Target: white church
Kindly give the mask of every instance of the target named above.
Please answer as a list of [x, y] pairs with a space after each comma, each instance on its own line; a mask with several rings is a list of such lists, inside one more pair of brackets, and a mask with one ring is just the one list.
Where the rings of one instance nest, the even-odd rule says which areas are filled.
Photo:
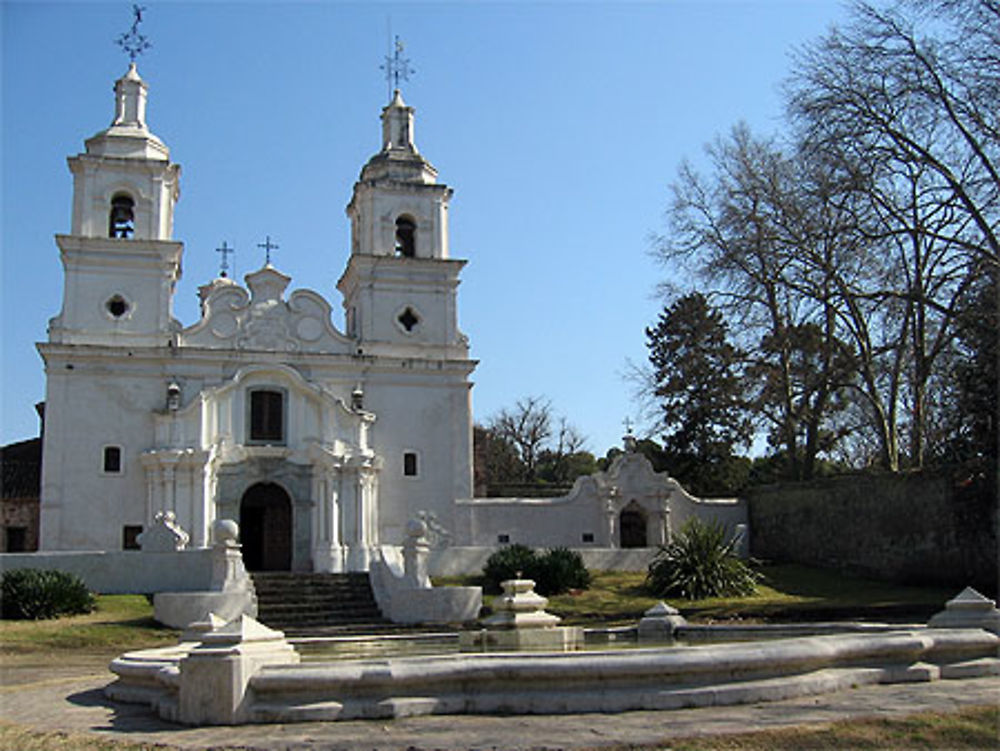
[[420, 512], [446, 517], [455, 499], [472, 496], [471, 372], [476, 367], [457, 321], [457, 287], [464, 262], [448, 256], [448, 203], [452, 193], [414, 144], [414, 112], [397, 93], [382, 113], [382, 149], [364, 165], [347, 209], [351, 225], [351, 254], [337, 286], [343, 297], [346, 332], [333, 326], [330, 303], [313, 290], [289, 290], [290, 279], [269, 264], [246, 276], [246, 288], [223, 276], [200, 287], [201, 319], [186, 328], [172, 316], [173, 294], [181, 273], [183, 244], [173, 238], [173, 217], [179, 194], [180, 168], [146, 122], [147, 87], [133, 64], [115, 86], [114, 123], [85, 142], [85, 152], [68, 159], [74, 182], [71, 233], [56, 237], [65, 271], [63, 307], [50, 322], [48, 341], [39, 345], [47, 375], [40, 523], [41, 550], [116, 550], [138, 546], [135, 539], [160, 511], [172, 511], [194, 547], [204, 547], [215, 518], [239, 520], [245, 559], [250, 568], [331, 571], [366, 570], [378, 541], [401, 540], [406, 522]]
[[[693, 498], [665, 473], [655, 473], [644, 456], [627, 450], [606, 472], [579, 479], [569, 495], [555, 499], [473, 498], [471, 375], [476, 366], [458, 322], [457, 290], [464, 261], [450, 258], [448, 224], [449, 187], [437, 182], [437, 172], [414, 145], [414, 113], [397, 91], [381, 113], [381, 149], [363, 167], [346, 210], [351, 224], [351, 251], [337, 286], [342, 296], [345, 331], [333, 325], [333, 306], [315, 291], [289, 288], [291, 280], [268, 262], [240, 283], [223, 275], [200, 287], [201, 319], [186, 327], [172, 316], [174, 292], [181, 274], [183, 244], [172, 237], [181, 169], [146, 124], [147, 87], [133, 64], [116, 85], [113, 124], [85, 141], [85, 151], [67, 160], [74, 180], [71, 233], [55, 236], [65, 271], [62, 310], [49, 323], [48, 341], [38, 345], [47, 376], [40, 512], [40, 551], [129, 551], [142, 548], [142, 533], [169, 513], [191, 549], [208, 549], [213, 523], [226, 519], [238, 521], [244, 562], [250, 571], [369, 572], [384, 546], [400, 546], [415, 518], [428, 523], [436, 572], [474, 572], [497, 545], [518, 542], [539, 547], [565, 546], [582, 550], [593, 567], [624, 567], [621, 548], [649, 549], [663, 543], [691, 516], [720, 518], [732, 527], [746, 522], [745, 506], [734, 499], [708, 502]], [[647, 557], [626, 565], [644, 567]]]

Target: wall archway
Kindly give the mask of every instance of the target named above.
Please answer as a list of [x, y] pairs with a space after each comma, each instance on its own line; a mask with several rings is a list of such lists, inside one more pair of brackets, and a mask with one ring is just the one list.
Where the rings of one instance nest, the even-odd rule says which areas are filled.
[[244, 564], [249, 571], [290, 571], [292, 566], [293, 535], [291, 498], [281, 486], [275, 483], [264, 482], [253, 485], [244, 492], [240, 505], [240, 535]]
[[635, 500], [631, 500], [622, 510], [619, 516], [619, 544], [621, 548], [643, 548], [648, 546], [647, 515], [645, 511]]

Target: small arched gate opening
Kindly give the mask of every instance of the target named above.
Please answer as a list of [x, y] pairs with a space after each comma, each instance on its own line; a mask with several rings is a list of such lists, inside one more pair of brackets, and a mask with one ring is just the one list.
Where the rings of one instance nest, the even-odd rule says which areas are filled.
[[290, 571], [292, 561], [292, 504], [288, 493], [276, 483], [259, 483], [252, 486], [244, 493], [240, 506], [240, 535], [244, 564], [249, 571]]
[[642, 548], [648, 546], [647, 525], [647, 516], [644, 509], [633, 499], [621, 512], [619, 518], [620, 548]]

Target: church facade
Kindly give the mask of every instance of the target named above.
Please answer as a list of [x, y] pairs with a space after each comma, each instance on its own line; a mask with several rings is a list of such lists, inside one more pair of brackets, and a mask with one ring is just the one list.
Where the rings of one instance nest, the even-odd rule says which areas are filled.
[[467, 339], [458, 327], [457, 290], [464, 262], [449, 257], [448, 204], [452, 193], [414, 144], [414, 113], [397, 92], [382, 112], [382, 147], [362, 169], [347, 210], [351, 227], [351, 252], [337, 286], [343, 300], [345, 330], [334, 325], [332, 305], [314, 290], [289, 290], [291, 279], [269, 264], [246, 276], [244, 286], [222, 275], [200, 287], [201, 317], [185, 327], [172, 316], [172, 302], [185, 248], [173, 236], [173, 215], [179, 195], [180, 168], [145, 122], [147, 87], [134, 66], [116, 83], [113, 125], [85, 141], [85, 151], [67, 160], [74, 180], [71, 233], [55, 237], [64, 267], [64, 302], [39, 350], [45, 364], [47, 380], [40, 519], [41, 550], [115, 550], [135, 548], [158, 514], [171, 511], [194, 547], [208, 546], [211, 524], [222, 517], [239, 520], [245, 560], [251, 570], [367, 571], [379, 545], [402, 543], [407, 522], [419, 516], [450, 519], [456, 500], [472, 497], [471, 361]]

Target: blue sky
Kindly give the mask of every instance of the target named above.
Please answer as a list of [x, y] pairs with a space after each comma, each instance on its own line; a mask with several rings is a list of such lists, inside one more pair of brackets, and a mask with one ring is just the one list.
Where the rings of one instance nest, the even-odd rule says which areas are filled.
[[[823, 0], [753, 0], [622, 3], [530, 3], [148, 2], [141, 29], [154, 45], [137, 63], [150, 88], [147, 121], [183, 168], [174, 235], [186, 245], [174, 314], [186, 327], [197, 320], [196, 288], [217, 275], [221, 242], [237, 247], [232, 275], [237, 278], [262, 266], [265, 235], [279, 244], [272, 263], [293, 278], [291, 288], [312, 288], [332, 300], [342, 327], [336, 282], [346, 262], [350, 235], [344, 211], [362, 164], [380, 147], [379, 111], [388, 101], [381, 66], [388, 47], [388, 26], [403, 38], [415, 74], [402, 86], [405, 101], [416, 108], [416, 144], [455, 192], [450, 211], [452, 257], [469, 259], [460, 289], [460, 324], [481, 364], [473, 375], [475, 416], [481, 421], [525, 395], [543, 395], [588, 437], [588, 448], [600, 456], [620, 439], [623, 419], [638, 416], [626, 364], [645, 360], [645, 330], [661, 308], [654, 289], [666, 272], [649, 256], [651, 234], [663, 232], [669, 187], [683, 158], [699, 163], [705, 144], [743, 119], [762, 134], [781, 129], [780, 83], [790, 70], [789, 52], [846, 18], [841, 3]], [[113, 112], [112, 82], [126, 71], [128, 59], [112, 42], [132, 23], [130, 3], [2, 3], [2, 196], [0, 444], [37, 434], [34, 403], [44, 398], [44, 373], [34, 343], [45, 339], [47, 321], [61, 309], [62, 271], [53, 235], [69, 231], [72, 182], [64, 159], [83, 150], [83, 140], [109, 125]]]

